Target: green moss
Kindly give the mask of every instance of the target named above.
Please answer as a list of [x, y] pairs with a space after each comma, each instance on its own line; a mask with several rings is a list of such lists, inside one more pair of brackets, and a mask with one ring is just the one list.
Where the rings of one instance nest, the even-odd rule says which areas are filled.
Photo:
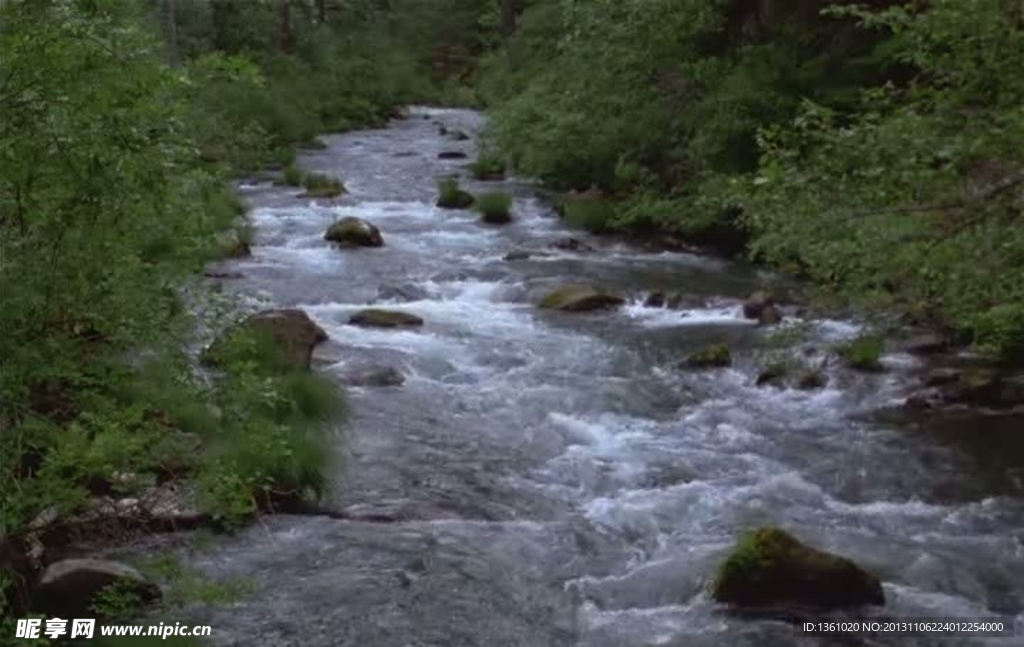
[[762, 369], [759, 373], [756, 381], [757, 385], [774, 384], [783, 380], [792, 371], [791, 363], [784, 360], [778, 360], [770, 363]]
[[466, 209], [470, 207], [474, 204], [475, 200], [474, 196], [460, 188], [458, 181], [454, 178], [446, 178], [438, 182], [439, 196], [437, 202], [438, 207], [449, 209]]
[[685, 362], [686, 366], [697, 368], [712, 367], [726, 367], [731, 365], [731, 354], [728, 347], [724, 344], [714, 344], [690, 355]]
[[483, 221], [490, 224], [504, 224], [512, 221], [511, 210], [512, 199], [509, 194], [501, 192], [484, 193], [478, 197], [475, 204], [475, 208], [481, 215]]
[[849, 367], [859, 371], [875, 372], [883, 370], [880, 359], [884, 349], [884, 338], [879, 335], [865, 335], [837, 348], [839, 355]]

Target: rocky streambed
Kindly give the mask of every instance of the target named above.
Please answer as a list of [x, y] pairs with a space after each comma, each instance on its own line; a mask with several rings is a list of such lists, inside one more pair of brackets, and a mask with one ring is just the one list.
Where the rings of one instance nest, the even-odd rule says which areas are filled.
[[[482, 118], [471, 111], [416, 109], [386, 129], [323, 137], [327, 148], [302, 155], [302, 167], [344, 179], [348, 194], [313, 199], [267, 181], [242, 184], [256, 232], [251, 255], [210, 271], [257, 310], [301, 310], [314, 322], [312, 366], [348, 384], [353, 417], [337, 447], [340, 469], [324, 516], [276, 515], [190, 560], [211, 576], [247, 575], [259, 584], [259, 592], [223, 609], [191, 607], [188, 617], [214, 626], [214, 643], [228, 645], [521, 646], [722, 645], [778, 646], [839, 644], [834, 636], [801, 634], [784, 614], [734, 613], [727, 604], [836, 602], [843, 610], [811, 611], [823, 618], [1013, 618], [1024, 609], [1024, 417], [1013, 412], [1015, 382], [982, 377], [954, 353], [938, 364], [922, 352], [947, 352], [929, 345], [889, 342], [871, 371], [856, 371], [834, 350], [864, 333], [857, 321], [814, 317], [787, 303], [785, 282], [752, 267], [686, 251], [667, 251], [568, 230], [528, 181], [473, 181], [467, 168], [476, 143], [451, 133], [477, 132]], [[754, 561], [766, 553], [817, 561], [830, 582], [846, 581], [845, 591], [793, 585], [803, 566], [771, 571], [752, 586], [742, 552], [724, 583], [715, 576], [739, 537], [757, 527], [776, 527], [748, 537]], [[500, 190], [513, 195], [511, 223], [492, 226], [469, 209], [437, 207], [437, 179], [456, 174], [469, 194]], [[881, 635], [840, 644], [945, 645], [949, 639]], [[824, 552], [794, 553], [794, 540]]]

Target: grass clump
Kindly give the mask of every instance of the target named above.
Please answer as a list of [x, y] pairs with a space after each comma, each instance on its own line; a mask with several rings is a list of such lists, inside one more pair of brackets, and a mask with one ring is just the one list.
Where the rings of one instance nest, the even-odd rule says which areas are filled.
[[301, 170], [293, 164], [286, 166], [283, 172], [283, 181], [289, 186], [298, 187], [303, 185], [304, 180], [304, 176]]
[[870, 372], [877, 372], [883, 369], [880, 359], [884, 349], [884, 338], [879, 335], [872, 334], [862, 336], [838, 347], [837, 351], [847, 366], [855, 370]]
[[486, 223], [491, 224], [506, 224], [512, 221], [511, 207], [512, 199], [509, 194], [502, 192], [493, 192], [480, 195], [476, 202], [475, 208], [481, 215], [482, 220]]
[[731, 365], [731, 354], [728, 347], [724, 344], [720, 343], [711, 345], [690, 355], [685, 361], [685, 365], [692, 368], [726, 367]]
[[461, 188], [456, 178], [446, 178], [438, 182], [439, 196], [437, 202], [438, 207], [449, 209], [466, 209], [470, 207], [474, 204], [475, 200], [474, 196]]
[[303, 185], [306, 190], [305, 195], [309, 197], [317, 197], [326, 198], [335, 197], [347, 192], [342, 182], [336, 178], [324, 174], [316, 173], [311, 173], [306, 175], [303, 181]]

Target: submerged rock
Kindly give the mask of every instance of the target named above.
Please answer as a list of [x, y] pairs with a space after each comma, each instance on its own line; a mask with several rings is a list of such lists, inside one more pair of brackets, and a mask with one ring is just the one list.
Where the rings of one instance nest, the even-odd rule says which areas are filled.
[[341, 376], [342, 383], [350, 386], [369, 387], [382, 387], [401, 386], [405, 381], [405, 376], [399, 371], [392, 367], [371, 367], [361, 370], [349, 372]]
[[756, 320], [763, 325], [769, 325], [777, 323], [781, 318], [774, 304], [774, 297], [769, 293], [761, 291], [755, 292], [743, 302], [742, 308], [744, 317], [748, 319]]
[[804, 545], [785, 531], [772, 527], [762, 527], [742, 537], [720, 568], [713, 585], [712, 593], [715, 600], [742, 607], [764, 607], [778, 605], [791, 605], [824, 609], [869, 605], [885, 605], [885, 597], [880, 581], [848, 559]]
[[380, 327], [384, 328], [421, 326], [425, 323], [421, 317], [405, 312], [371, 308], [356, 312], [349, 318], [349, 324], [366, 327]]
[[513, 261], [526, 260], [533, 256], [531, 252], [523, 250], [515, 250], [504, 255], [503, 258], [504, 261]]
[[582, 251], [589, 252], [594, 251], [594, 248], [573, 237], [567, 237], [554, 241], [550, 246], [554, 248], [566, 251]]
[[376, 299], [378, 301], [394, 301], [407, 302], [423, 300], [429, 297], [429, 293], [424, 288], [410, 283], [399, 285], [384, 285], [378, 288]]
[[1007, 376], [994, 369], [977, 368], [972, 370], [937, 369], [925, 376], [925, 385], [932, 388], [922, 393], [910, 396], [904, 405], [910, 408], [934, 408], [946, 406], [976, 406], [994, 409], [1010, 409], [1024, 405], [1024, 376]]
[[617, 307], [623, 304], [624, 300], [620, 297], [593, 286], [585, 285], [570, 285], [558, 289], [551, 292], [542, 299], [538, 305], [543, 309], [552, 309], [573, 312], [591, 311]]
[[230, 329], [213, 343], [203, 354], [203, 361], [208, 364], [217, 365], [224, 363], [228, 346], [240, 335], [249, 334], [270, 339], [279, 352], [280, 358], [285, 364], [302, 368], [309, 368], [312, 352], [315, 346], [328, 339], [327, 333], [318, 325], [302, 309], [277, 309], [265, 311], [252, 315]]
[[728, 347], [724, 344], [714, 344], [690, 355], [684, 362], [684, 366], [694, 368], [726, 367], [731, 365], [731, 354]]
[[465, 159], [469, 156], [465, 152], [459, 151], [445, 151], [438, 154], [438, 159], [444, 160]]
[[759, 373], [756, 379], [757, 386], [770, 385], [778, 385], [786, 378], [789, 373], [789, 365], [784, 362], [773, 362], [762, 369]]
[[656, 308], [666, 307], [666, 296], [664, 292], [657, 291], [649, 294], [646, 298], [643, 304], [645, 307]]
[[382, 236], [378, 228], [365, 220], [354, 217], [346, 217], [332, 224], [324, 235], [325, 239], [344, 247], [381, 247], [384, 243]]
[[116, 585], [119, 592], [135, 596], [143, 602], [153, 602], [161, 597], [161, 588], [147, 580], [134, 568], [119, 562], [96, 559], [67, 559], [50, 564], [42, 574], [33, 592], [31, 606], [34, 611], [45, 613], [52, 617], [91, 616], [91, 607], [99, 593], [111, 585]]
[[899, 347], [906, 352], [917, 355], [930, 355], [944, 352], [949, 349], [950, 345], [948, 340], [937, 334], [919, 334], [900, 342]]

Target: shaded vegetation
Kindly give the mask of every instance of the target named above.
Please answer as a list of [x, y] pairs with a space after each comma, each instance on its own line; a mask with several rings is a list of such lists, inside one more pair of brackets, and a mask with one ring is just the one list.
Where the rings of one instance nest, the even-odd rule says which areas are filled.
[[505, 224], [512, 221], [511, 207], [512, 203], [512, 198], [509, 194], [501, 192], [491, 192], [482, 194], [476, 198], [474, 207], [481, 215], [483, 222], [490, 224]]
[[741, 2], [737, 0], [599, 0], [585, 3], [525, 1], [516, 32], [505, 48], [482, 62], [481, 88], [494, 116], [489, 136], [516, 167], [560, 190], [596, 188], [615, 199], [615, 210], [568, 207], [569, 219], [590, 230], [668, 231], [696, 243], [747, 256], [812, 278], [829, 290], [868, 305], [893, 307], [1010, 362], [1024, 360], [1024, 285], [1018, 269], [1024, 257], [1021, 196], [1024, 180], [1024, 47], [1024, 8], [1006, 0], [910, 2], [875, 0], [857, 5], [837, 0]]

